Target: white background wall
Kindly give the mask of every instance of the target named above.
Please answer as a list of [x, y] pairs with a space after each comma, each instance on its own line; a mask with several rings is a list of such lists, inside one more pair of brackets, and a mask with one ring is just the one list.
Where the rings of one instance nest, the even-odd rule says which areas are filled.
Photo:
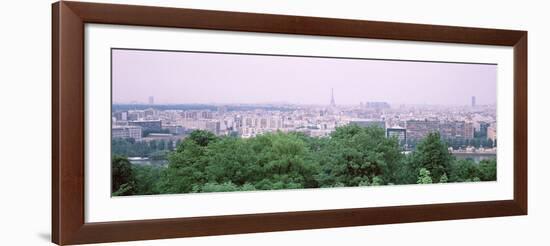
[[[360, 227], [194, 238], [121, 243], [113, 245], [286, 245], [296, 244], [331, 245], [489, 245], [549, 245], [548, 230], [550, 223], [550, 178], [549, 158], [545, 152], [550, 135], [547, 124], [549, 119], [547, 106], [550, 102], [550, 75], [548, 71], [550, 50], [550, 31], [544, 23], [550, 21], [546, 1], [443, 1], [439, 0], [391, 1], [324, 1], [288, 0], [202, 1], [198, 0], [180, 1], [154, 1], [150, 0], [114, 1], [97, 1], [237, 11], [332, 17], [420, 23], [529, 30], [529, 216]], [[0, 209], [0, 245], [47, 245], [50, 240], [50, 153], [51, 149], [50, 116], [51, 111], [50, 104], [51, 51], [50, 47], [50, 1], [37, 0], [33, 1], [6, 1], [2, 3], [0, 49], [0, 140], [1, 167], [0, 172], [0, 189], [2, 195]]]

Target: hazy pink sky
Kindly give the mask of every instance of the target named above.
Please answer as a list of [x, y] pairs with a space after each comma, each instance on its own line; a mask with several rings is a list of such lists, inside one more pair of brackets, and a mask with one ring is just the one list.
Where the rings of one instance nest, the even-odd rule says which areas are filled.
[[476, 96], [477, 104], [496, 104], [497, 65], [368, 60], [254, 55], [220, 54], [160, 51], [125, 50], [114, 49], [112, 55], [113, 103], [147, 102], [149, 96], [154, 96], [155, 104], [192, 103], [267, 103], [281, 102], [299, 104], [329, 104], [331, 88], [334, 88], [336, 104], [357, 104], [368, 101], [384, 101], [394, 104], [423, 104], [470, 105], [471, 96]]

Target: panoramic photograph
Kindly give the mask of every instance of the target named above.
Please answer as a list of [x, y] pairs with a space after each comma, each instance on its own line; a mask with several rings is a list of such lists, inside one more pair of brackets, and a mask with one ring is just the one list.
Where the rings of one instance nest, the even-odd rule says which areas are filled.
[[118, 196], [253, 191], [404, 185], [443, 185], [447, 183], [497, 181], [497, 64], [388, 60], [342, 57], [317, 57], [282, 55], [124, 49], [111, 49], [112, 90], [111, 125], [111, 196]]

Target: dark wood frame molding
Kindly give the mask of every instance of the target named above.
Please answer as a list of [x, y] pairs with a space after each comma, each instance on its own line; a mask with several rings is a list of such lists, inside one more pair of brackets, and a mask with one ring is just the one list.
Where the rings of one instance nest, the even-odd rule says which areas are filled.
[[[183, 9], [171, 8], [73, 2], [62, 1], [53, 4], [52, 11], [52, 241], [60, 245], [214, 235], [368, 225], [504, 216], [527, 215], [527, 31], [521, 31], [443, 26], [310, 17]], [[93, 23], [222, 30], [382, 39], [511, 46], [514, 50], [514, 200], [365, 208], [220, 216], [94, 223], [85, 223], [84, 216], [84, 23]]]

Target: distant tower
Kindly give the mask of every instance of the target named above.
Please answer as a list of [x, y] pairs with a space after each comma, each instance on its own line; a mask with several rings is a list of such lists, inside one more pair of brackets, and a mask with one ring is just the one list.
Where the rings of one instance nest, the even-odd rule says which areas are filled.
[[153, 96], [149, 96], [149, 105], [153, 105], [154, 103], [154, 97]]
[[331, 100], [330, 105], [331, 107], [335, 107], [336, 106], [334, 96], [334, 91], [332, 87], [331, 90]]
[[476, 106], [476, 98], [477, 97], [473, 96], [471, 98], [471, 106], [474, 107]]

